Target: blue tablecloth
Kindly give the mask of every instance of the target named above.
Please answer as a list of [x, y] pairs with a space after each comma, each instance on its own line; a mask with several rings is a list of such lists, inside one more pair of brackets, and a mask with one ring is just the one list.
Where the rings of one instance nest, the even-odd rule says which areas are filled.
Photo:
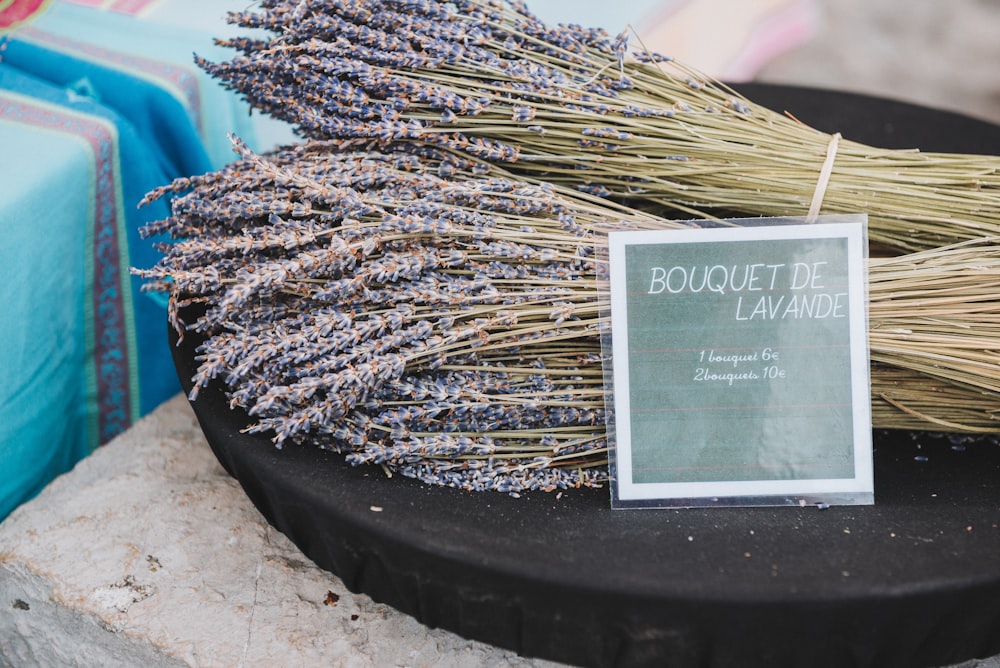
[[211, 33], [57, 1], [7, 35], [0, 62], [0, 454], [0, 519], [78, 461], [180, 390], [166, 338], [165, 302], [162, 295], [143, 293], [128, 267], [151, 267], [159, 257], [151, 242], [138, 237], [141, 225], [169, 214], [164, 201], [142, 209], [136, 206], [147, 192], [177, 177], [212, 171], [234, 158], [226, 133], [233, 132], [257, 144], [255, 123], [245, 104], [194, 66], [193, 52], [219, 59], [232, 54], [213, 45]]
[[0, 329], [0, 440], [3, 451], [3, 475], [0, 479], [0, 515], [98, 445], [112, 437], [178, 390], [165, 354], [163, 306], [140, 294], [127, 268], [130, 262], [156, 262], [151, 245], [138, 239], [137, 224], [167, 214], [165, 204], [138, 211], [135, 205], [149, 187], [168, 177], [135, 127], [120, 115], [86, 97], [43, 81], [9, 65], [0, 64], [0, 182], [3, 188], [0, 203], [0, 301], [4, 315]]
[[82, 89], [95, 100], [117, 111], [132, 123], [167, 172], [186, 175], [202, 173], [232, 159], [227, 132], [253, 137], [252, 122], [246, 107], [194, 65], [193, 53], [213, 59], [231, 57], [231, 51], [214, 46], [211, 34], [195, 30], [182, 30], [118, 13], [102, 11], [69, 3], [56, 2], [35, 20], [17, 29], [11, 36], [1, 60], [60, 87]]

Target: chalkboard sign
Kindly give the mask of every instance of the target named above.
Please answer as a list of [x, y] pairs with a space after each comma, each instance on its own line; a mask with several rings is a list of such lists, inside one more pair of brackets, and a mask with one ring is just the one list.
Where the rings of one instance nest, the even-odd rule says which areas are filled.
[[870, 395], [866, 304], [866, 217], [860, 216], [823, 217], [813, 225], [787, 219], [749, 226], [653, 231], [612, 231], [608, 236], [611, 331], [609, 436], [613, 444], [612, 491], [614, 507], [872, 503]]

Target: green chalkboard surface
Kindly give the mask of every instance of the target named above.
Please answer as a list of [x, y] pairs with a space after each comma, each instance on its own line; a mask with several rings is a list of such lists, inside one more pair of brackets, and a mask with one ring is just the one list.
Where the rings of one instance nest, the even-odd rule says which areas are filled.
[[609, 235], [612, 335], [615, 470], [614, 497], [625, 505], [762, 505], [810, 502], [871, 503], [871, 451], [866, 308], [864, 216], [849, 216], [810, 225], [791, 224], [653, 232], [613, 232]]

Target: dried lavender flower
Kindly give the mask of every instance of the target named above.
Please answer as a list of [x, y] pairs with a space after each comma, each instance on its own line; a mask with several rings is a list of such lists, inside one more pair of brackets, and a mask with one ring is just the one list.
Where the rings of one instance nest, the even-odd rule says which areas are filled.
[[[602, 31], [541, 22], [523, 3], [494, 0], [427, 0], [403, 3], [393, 0], [284, 0], [230, 16], [235, 24], [272, 31], [273, 39], [236, 39], [227, 43], [240, 53], [229, 62], [200, 62], [204, 68], [259, 109], [294, 124], [303, 137], [351, 146], [362, 140], [384, 144], [411, 141], [506, 165], [511, 171], [590, 192], [699, 218], [721, 215], [805, 215], [832, 137], [746, 100], [730, 89], [669, 58], [639, 50], [629, 55], [626, 32], [613, 38]], [[871, 241], [899, 252], [927, 249], [1000, 233], [1000, 158], [881, 150], [844, 140], [839, 143], [832, 179], [822, 202], [826, 213], [868, 211]]]

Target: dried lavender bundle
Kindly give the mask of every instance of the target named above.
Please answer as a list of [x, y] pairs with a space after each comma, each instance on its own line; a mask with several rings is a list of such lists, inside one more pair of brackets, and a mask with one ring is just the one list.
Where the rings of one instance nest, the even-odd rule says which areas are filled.
[[[374, 464], [427, 481], [478, 490], [520, 491], [596, 484], [606, 476], [606, 451], [593, 228], [610, 214], [639, 226], [658, 222], [654, 217], [560, 196], [554, 188], [482, 173], [482, 165], [441, 151], [402, 145], [384, 152], [333, 152], [322, 142], [295, 146], [263, 159], [236, 143], [244, 158], [213, 174], [182, 180], [151, 194], [149, 199], [176, 193], [171, 218], [149, 225], [146, 234], [169, 234], [176, 240], [162, 245], [164, 256], [155, 268], [137, 271], [151, 288], [171, 291], [176, 327], [204, 333], [193, 395], [214, 377], [224, 380], [232, 405], [243, 406], [256, 421], [248, 431], [273, 433], [276, 443], [308, 441], [346, 454], [350, 462]], [[200, 302], [206, 310], [194, 323], [181, 323], [178, 308]]]
[[997, 433], [1000, 402], [1000, 285], [1000, 238], [985, 238], [948, 247], [889, 258], [870, 259], [869, 267], [870, 354], [872, 363], [873, 422], [898, 428]]
[[[638, 207], [668, 208], [695, 215], [803, 215], [809, 208], [824, 160], [831, 148], [831, 137], [757, 105], [677, 62], [640, 50], [627, 59], [626, 34], [611, 39], [604, 31], [543, 24], [522, 3], [488, 0], [266, 0], [259, 11], [231, 15], [233, 23], [274, 33], [273, 39], [238, 38], [224, 42], [240, 53], [227, 63], [201, 62], [205, 69], [265, 112], [293, 123], [304, 137], [351, 144], [360, 140], [390, 142], [405, 139], [508, 165], [520, 174], [623, 199]], [[823, 199], [824, 212], [869, 212], [871, 240], [877, 245], [904, 251], [927, 249], [1000, 233], [1000, 158], [882, 150], [843, 140], [836, 148], [832, 176]]]
[[[310, 142], [261, 158], [236, 141], [242, 159], [215, 173], [178, 181], [151, 194], [149, 200], [173, 193], [172, 217], [147, 226], [146, 235], [169, 234], [175, 241], [161, 245], [165, 256], [153, 269], [137, 270], [151, 288], [171, 291], [176, 327], [204, 334], [193, 395], [215, 377], [224, 382], [232, 405], [244, 407], [256, 420], [249, 431], [272, 433], [277, 444], [307, 442], [343, 453], [351, 462], [372, 464], [429, 482], [479, 490], [521, 491], [598, 484], [607, 475], [600, 335], [603, 309], [596, 281], [595, 229], [610, 222], [645, 228], [677, 227], [676, 223], [553, 186], [531, 184], [447, 151], [404, 142], [382, 151], [333, 151], [327, 142]], [[1000, 394], [994, 350], [1000, 349], [1000, 246], [985, 242], [870, 261], [873, 403], [876, 426], [995, 432], [994, 413]], [[192, 323], [180, 322], [177, 308], [198, 303], [206, 310]]]

